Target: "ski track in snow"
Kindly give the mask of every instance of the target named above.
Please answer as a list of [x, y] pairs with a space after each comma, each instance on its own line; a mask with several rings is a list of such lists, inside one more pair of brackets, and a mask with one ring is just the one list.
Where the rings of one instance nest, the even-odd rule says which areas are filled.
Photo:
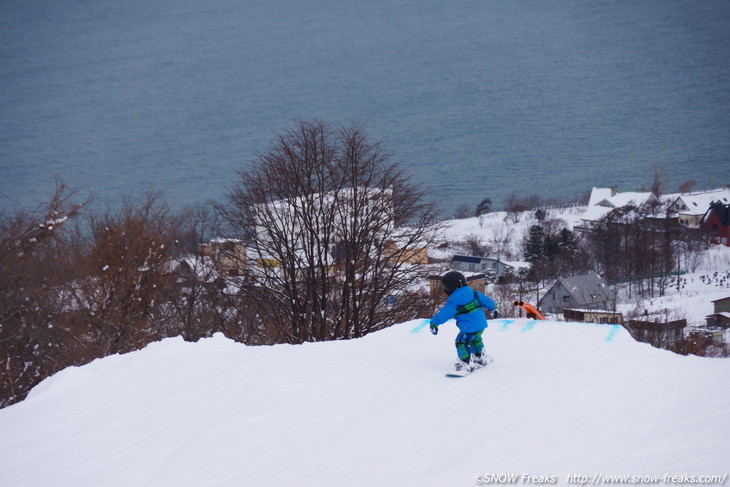
[[568, 474], [725, 474], [730, 446], [730, 391], [730, 360], [680, 356], [636, 342], [618, 326], [505, 319], [493, 320], [484, 335], [487, 351], [496, 358], [487, 370], [458, 381], [443, 377], [453, 364], [455, 326], [448, 322], [435, 337], [417, 319], [353, 341], [248, 348], [217, 335], [194, 344], [175, 338], [157, 342], [138, 352], [104, 358], [85, 366], [66, 369], [37, 386], [26, 401], [0, 411], [0, 477], [7, 486], [133, 486], [265, 485], [269, 486], [474, 485], [474, 475], [486, 473], [552, 474], [564, 485]]

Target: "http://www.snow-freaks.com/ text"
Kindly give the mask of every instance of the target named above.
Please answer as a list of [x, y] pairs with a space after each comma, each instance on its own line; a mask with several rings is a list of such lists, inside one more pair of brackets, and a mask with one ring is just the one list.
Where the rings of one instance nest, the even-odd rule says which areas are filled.
[[716, 475], [663, 474], [651, 475], [613, 475], [598, 473], [589, 475], [572, 473], [566, 475], [514, 473], [479, 473], [474, 476], [474, 482], [478, 485], [569, 485], [583, 486], [590, 485], [596, 486], [601, 485], [712, 485], [725, 486], [728, 479], [728, 474]]

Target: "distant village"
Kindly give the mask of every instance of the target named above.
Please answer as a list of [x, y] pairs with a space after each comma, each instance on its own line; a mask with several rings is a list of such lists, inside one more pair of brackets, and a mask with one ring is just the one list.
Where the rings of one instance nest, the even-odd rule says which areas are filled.
[[[698, 353], [711, 348], [715, 353], [727, 356], [730, 334], [730, 269], [719, 269], [701, 278], [715, 281], [719, 287], [727, 289], [727, 297], [712, 301], [713, 313], [705, 317], [705, 326], [687, 327], [687, 319], [667, 320], [663, 317], [648, 316], [648, 311], [644, 310], [645, 316], [624, 317], [617, 309], [617, 286], [595, 272], [578, 275], [561, 275], [551, 280], [548, 288], [531, 292], [521, 283], [516, 294], [521, 300], [523, 295], [536, 299], [535, 305], [544, 315], [568, 321], [614, 324], [623, 324], [635, 338], [661, 348]], [[586, 239], [601, 226], [628, 209], [644, 215], [641, 225], [652, 229], [673, 227], [678, 228], [702, 242], [700, 249], [705, 249], [709, 246], [730, 246], [730, 187], [698, 192], [667, 194], [658, 197], [651, 192], [621, 192], [614, 188], [593, 188], [587, 206], [580, 209], [579, 215], [571, 230]], [[529, 272], [529, 263], [523, 260], [507, 261], [496, 256], [482, 256], [441, 252], [439, 258], [466, 274], [470, 283], [474, 288], [486, 293], [490, 283], [498, 283], [507, 275], [517, 275]], [[443, 301], [437, 276], [431, 280], [431, 296], [435, 303]], [[675, 282], [681, 282], [681, 275], [689, 269], [681, 268], [673, 272]]]
[[[463, 272], [471, 286], [483, 292], [489, 292], [504, 286], [501, 306], [510, 305], [512, 300], [535, 299], [534, 305], [541, 313], [554, 319], [595, 323], [620, 324], [626, 327], [636, 339], [660, 347], [682, 352], [702, 353], [711, 348], [716, 353], [727, 354], [727, 344], [730, 340], [730, 276], [727, 269], [708, 277], [716, 280], [728, 289], [728, 297], [713, 301], [714, 312], [707, 316], [705, 327], [688, 327], [686, 319], [668, 320], [650, 316], [626, 317], [617, 310], [617, 286], [595, 272], [576, 275], [569, 273], [548, 280], [548, 286], [541, 289], [537, 283], [530, 284], [526, 278], [532, 265], [519, 255], [521, 235], [512, 234], [513, 260], [499, 255], [490, 255], [483, 251], [469, 252], [469, 245], [444, 238], [441, 244], [411, 252], [403, 258], [414, 264], [427, 265], [432, 269], [428, 279], [428, 291], [434, 311], [445, 299], [439, 278], [446, 269], [454, 269]], [[593, 188], [587, 205], [572, 209], [577, 216], [568, 229], [581, 239], [586, 239], [608, 221], [628, 209], [643, 216], [641, 224], [656, 229], [671, 225], [695, 234], [705, 245], [730, 246], [730, 187], [697, 192], [668, 194], [657, 196], [651, 192], [622, 192], [614, 188]], [[240, 273], [242, 263], [252, 262], [256, 265], [272, 265], [261, 261], [261, 256], [251, 259], [243, 242], [236, 239], [217, 238], [202, 246], [202, 251], [220, 275], [235, 276]], [[522, 307], [503, 311], [504, 316], [524, 314]], [[553, 210], [559, 214], [562, 208], [534, 208], [525, 213]], [[688, 269], [673, 270], [674, 280], [681, 279], [677, 276]], [[192, 273], [192, 267], [181, 261], [182, 269]], [[396, 253], [397, 243], [391, 241], [392, 253]]]

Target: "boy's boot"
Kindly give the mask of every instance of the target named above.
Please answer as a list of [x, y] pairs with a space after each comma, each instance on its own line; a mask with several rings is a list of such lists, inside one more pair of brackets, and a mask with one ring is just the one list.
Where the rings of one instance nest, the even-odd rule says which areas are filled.
[[455, 365], [455, 372], [469, 372], [473, 371], [473, 367], [472, 364], [466, 361], [459, 359], [459, 360]]
[[471, 357], [471, 362], [480, 366], [484, 366], [488, 364], [489, 363], [488, 359], [488, 355], [483, 352], [479, 354], [472, 354]]

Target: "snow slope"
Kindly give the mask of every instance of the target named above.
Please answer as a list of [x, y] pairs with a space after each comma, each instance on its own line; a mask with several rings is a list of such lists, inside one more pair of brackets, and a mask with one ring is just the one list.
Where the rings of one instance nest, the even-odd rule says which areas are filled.
[[569, 475], [628, 474], [726, 475], [730, 450], [730, 360], [680, 356], [633, 341], [620, 326], [496, 319], [485, 333], [485, 343], [496, 362], [466, 379], [445, 379], [444, 372], [452, 366], [454, 326], [447, 323], [435, 337], [413, 320], [357, 340], [289, 346], [245, 347], [219, 335], [193, 344], [169, 338], [134, 353], [104, 358], [82, 367], [69, 368], [42, 382], [24, 402], [0, 410], [0, 478], [6, 486], [474, 486], [477, 474], [553, 475], [558, 484], [567, 484]]

